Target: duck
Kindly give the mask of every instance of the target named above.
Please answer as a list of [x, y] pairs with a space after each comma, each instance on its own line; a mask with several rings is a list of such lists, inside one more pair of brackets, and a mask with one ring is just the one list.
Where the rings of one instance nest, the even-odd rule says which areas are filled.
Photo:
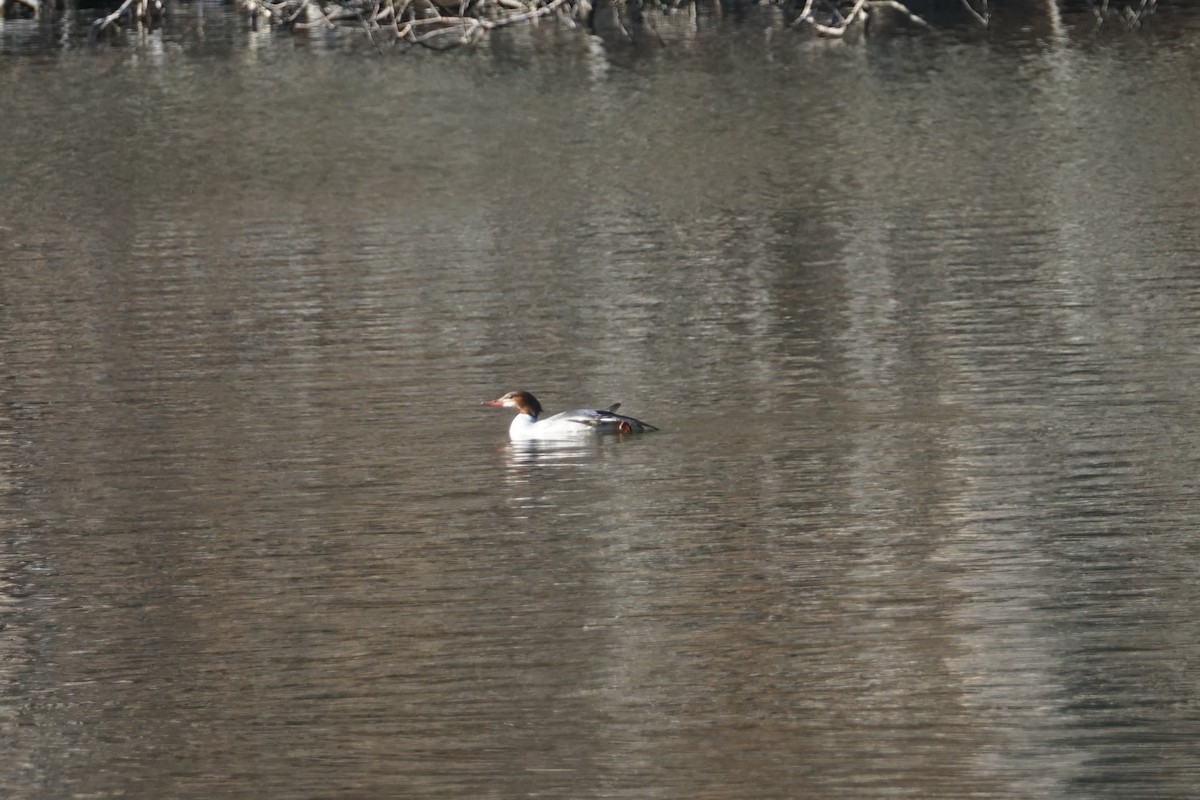
[[518, 390], [509, 392], [494, 400], [484, 401], [483, 405], [516, 409], [518, 413], [510, 425], [509, 437], [513, 441], [559, 440], [598, 434], [623, 434], [642, 433], [660, 430], [654, 426], [634, 418], [616, 413], [621, 404], [617, 403], [602, 409], [588, 408], [578, 408], [541, 419], [542, 405], [529, 391]]

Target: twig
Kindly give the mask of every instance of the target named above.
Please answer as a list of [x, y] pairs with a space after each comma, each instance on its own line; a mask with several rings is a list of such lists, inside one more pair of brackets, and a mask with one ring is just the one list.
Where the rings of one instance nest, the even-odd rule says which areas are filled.
[[363, 16], [360, 11], [359, 18], [366, 34], [370, 42], [376, 50], [381, 54], [384, 52], [375, 39], [370, 25], [364, 15]]
[[264, 0], [237, 0], [237, 4], [245, 10], [246, 10], [254, 17], [260, 13], [264, 14], [268, 18], [277, 18], [282, 19], [285, 15], [287, 11], [287, 2], [269, 3]]
[[311, 0], [303, 0], [295, 10], [285, 21], [288, 24], [294, 23], [297, 18], [303, 13], [308, 6]]
[[912, 22], [920, 26], [928, 29], [932, 27], [929, 23], [914, 13], [904, 5], [896, 0], [869, 0], [872, 7], [881, 6], [888, 7], [906, 16]]
[[552, 2], [529, 11], [523, 13], [510, 15], [494, 20], [483, 20], [479, 22], [486, 30], [490, 30], [523, 21], [547, 15], [552, 13], [566, 2], [566, 0], [552, 0]]
[[403, 36], [399, 27], [399, 21], [407, 9], [409, 4], [409, 0], [404, 0], [399, 10], [395, 8], [393, 0], [388, 0], [389, 7], [392, 8], [392, 26], [395, 38], [400, 40]]
[[835, 26], [829, 26], [818, 23], [811, 18], [807, 20], [818, 34], [834, 38], [842, 37], [853, 23], [857, 20], [869, 0], [857, 0], [848, 15], [844, 16], [835, 8], [835, 12], [840, 20]]
[[1143, 19], [1151, 13], [1153, 13], [1157, 0], [1141, 0], [1140, 5], [1135, 13], [1130, 7], [1127, 7], [1128, 14], [1127, 15], [1129, 21], [1127, 30], [1131, 30], [1136, 27], [1140, 27]]
[[[470, 36], [474, 36], [476, 31], [482, 28], [482, 23], [478, 20], [468, 17], [462, 17], [455, 21], [462, 24], [453, 24], [440, 28], [436, 28], [422, 35], [413, 38], [412, 42], [437, 50], [444, 50], [454, 46], [470, 43]], [[455, 28], [458, 28], [459, 37], [458, 41], [445, 47], [436, 47], [429, 43], [440, 37], [456, 33]], [[469, 33], [463, 29], [469, 27]]]
[[969, 0], [961, 0], [962, 4], [969, 13], [980, 23], [985, 27], [989, 27], [989, 13], [987, 4], [987, 0], [983, 0], [984, 13], [980, 14], [973, 6]]
[[120, 6], [112, 13], [94, 22], [93, 26], [96, 31], [102, 31], [115, 21], [121, 17], [136, 0], [124, 0]]
[[1093, 33], [1099, 31], [1108, 19], [1115, 17], [1120, 18], [1126, 30], [1131, 31], [1141, 26], [1142, 22], [1156, 10], [1157, 0], [1141, 0], [1136, 9], [1130, 4], [1124, 5], [1119, 10], [1110, 7], [1110, 0], [1103, 0], [1098, 4], [1092, 0], [1090, 8], [1096, 21]]
[[[857, 0], [847, 13], [843, 14], [837, 5], [826, 0], [822, 4], [828, 8], [835, 18], [833, 24], [818, 23], [814, 11], [814, 0], [806, 0], [798, 16], [793, 19], [789, 25], [794, 25], [800, 22], [807, 22], [819, 35], [836, 38], [841, 37], [858, 21], [866, 18], [868, 9], [889, 8], [905, 16], [910, 22], [928, 29], [933, 28], [930, 24], [898, 0]], [[969, 0], [960, 0], [966, 5]], [[972, 12], [979, 16], [972, 7]]]
[[[329, 17], [315, 0], [305, 0], [301, 10], [308, 8], [313, 9], [318, 18], [316, 22], [311, 22], [295, 23], [294, 27], [300, 30], [305, 30], [323, 25], [330, 28], [336, 28], [335, 22]], [[297, 17], [293, 14], [292, 21]], [[346, 18], [350, 18], [349, 13]]]
[[789, 25], [793, 25], [802, 21], [806, 21], [811, 17], [813, 0], [805, 0], [804, 6], [799, 14]]

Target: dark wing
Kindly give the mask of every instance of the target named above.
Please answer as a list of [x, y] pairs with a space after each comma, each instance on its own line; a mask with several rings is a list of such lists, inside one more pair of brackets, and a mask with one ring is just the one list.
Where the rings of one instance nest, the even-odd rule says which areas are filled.
[[659, 429], [635, 418], [615, 413], [615, 409], [619, 407], [619, 403], [604, 409], [580, 408], [560, 413], [546, 419], [547, 422], [551, 420], [576, 423], [593, 428], [599, 433], [625, 433], [655, 431]]

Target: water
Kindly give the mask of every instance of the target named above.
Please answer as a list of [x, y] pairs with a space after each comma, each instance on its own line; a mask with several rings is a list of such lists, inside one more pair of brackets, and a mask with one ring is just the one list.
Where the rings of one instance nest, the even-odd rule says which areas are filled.
[[[1196, 521], [1200, 439], [1194, 384], [1200, 361], [1200, 182], [1187, 48], [1165, 36], [947, 41], [918, 37], [840, 46], [732, 24], [656, 51], [520, 31], [471, 53], [377, 57], [360, 47], [238, 33], [236, 18], [199, 6], [209, 37], [9, 56], [0, 90], [0, 347], [0, 588], [0, 788], [6, 797], [1180, 798], [1200, 794]], [[567, 448], [508, 444], [508, 414], [478, 404], [514, 388], [531, 389], [548, 409], [617, 402], [662, 433]]]

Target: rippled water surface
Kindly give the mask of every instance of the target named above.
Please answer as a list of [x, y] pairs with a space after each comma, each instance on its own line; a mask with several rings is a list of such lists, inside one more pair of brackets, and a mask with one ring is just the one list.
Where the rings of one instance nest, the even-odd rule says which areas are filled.
[[[517, 32], [465, 54], [384, 56], [262, 37], [245, 44], [92, 46], [48, 56], [10, 54], [0, 70], [0, 693], [0, 794], [9, 798], [1180, 798], [1200, 795], [1200, 502], [1200, 225], [1195, 48], [1147, 35], [1074, 41], [897, 39], [841, 44], [763, 36], [751, 25], [653, 50]], [[509, 445], [508, 414], [479, 404], [515, 387], [533, 390], [548, 410], [616, 402], [663, 432], [562, 447]]]

